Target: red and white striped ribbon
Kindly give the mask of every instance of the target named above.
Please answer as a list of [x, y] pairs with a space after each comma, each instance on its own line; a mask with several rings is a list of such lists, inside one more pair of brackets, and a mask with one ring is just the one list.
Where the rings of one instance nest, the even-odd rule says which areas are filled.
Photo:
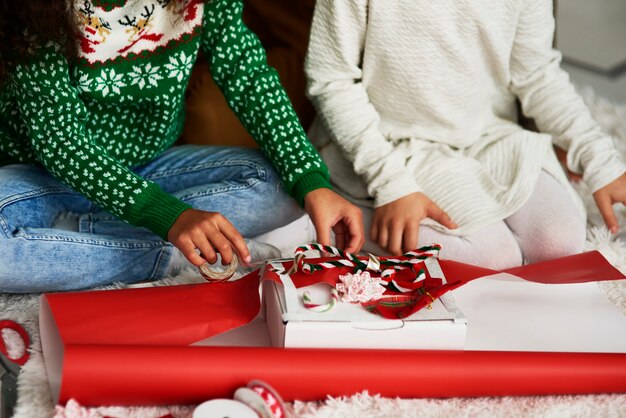
[[[385, 285], [391, 284], [396, 290], [402, 293], [410, 293], [416, 290], [415, 285], [426, 278], [424, 269], [417, 269], [419, 265], [424, 264], [426, 260], [438, 257], [441, 248], [440, 244], [434, 244], [404, 253], [402, 258], [387, 258], [383, 260], [369, 253], [367, 261], [360, 259], [355, 255], [331, 246], [312, 243], [297, 248], [294, 253], [294, 262], [288, 270], [276, 270], [277, 274], [290, 275], [300, 270], [306, 273], [324, 269], [331, 269], [339, 267], [353, 267], [357, 270], [368, 270], [379, 274]], [[302, 297], [304, 306], [309, 310], [320, 313], [330, 311], [340, 299], [336, 288], [332, 288], [329, 303], [321, 304], [313, 302], [309, 292], [305, 291]], [[327, 252], [339, 258], [330, 260], [316, 264], [304, 262], [307, 251]], [[417, 274], [411, 285], [414, 286], [401, 285], [394, 279], [396, 270], [404, 270], [411, 269]]]
[[253, 380], [244, 387], [240, 387], [235, 392], [232, 399], [212, 399], [197, 406], [193, 413], [193, 418], [237, 417], [246, 418], [289, 418], [290, 415], [280, 395], [268, 384], [259, 380]]

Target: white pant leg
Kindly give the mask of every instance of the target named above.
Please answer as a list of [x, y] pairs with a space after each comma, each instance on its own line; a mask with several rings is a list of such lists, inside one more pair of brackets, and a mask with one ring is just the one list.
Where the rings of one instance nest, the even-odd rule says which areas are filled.
[[545, 172], [541, 172], [536, 186], [528, 201], [516, 212], [504, 220], [511, 230], [519, 243], [524, 259], [527, 263], [532, 263], [579, 253], [583, 250], [586, 234], [586, 221], [577, 210], [571, 197], [565, 188], [555, 179]]

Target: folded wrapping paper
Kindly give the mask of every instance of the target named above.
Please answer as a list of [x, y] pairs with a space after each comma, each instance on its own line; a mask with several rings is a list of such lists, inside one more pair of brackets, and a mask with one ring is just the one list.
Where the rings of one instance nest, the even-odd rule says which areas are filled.
[[64, 344], [168, 345], [188, 345], [212, 336], [217, 335], [250, 322], [260, 311], [259, 284], [259, 270], [237, 281], [213, 284], [209, 283], [166, 287], [157, 287], [44, 294], [42, 299], [50, 308]]
[[[63, 342], [67, 344], [170, 345], [188, 345], [248, 323], [257, 315], [260, 309], [259, 287], [260, 271], [255, 271], [239, 280], [231, 282], [159, 287], [45, 294], [43, 298], [50, 307]], [[502, 271], [533, 282], [550, 283], [574, 283], [607, 280], [618, 280], [626, 277], [613, 267], [597, 251], [577, 255]], [[431, 296], [437, 297], [472, 280], [499, 273], [493, 270], [447, 260], [438, 260], [448, 282], [437, 289], [431, 289]], [[299, 288], [322, 282], [336, 284], [339, 275], [351, 272], [349, 267], [317, 271], [311, 274], [300, 273], [291, 275], [292, 282]], [[269, 269], [263, 272], [262, 279], [281, 282], [277, 273]], [[424, 306], [432, 301], [425, 295], [419, 303]], [[322, 263], [329, 258], [307, 260], [311, 263]], [[285, 269], [291, 268], [291, 262], [283, 262]], [[407, 269], [397, 274], [411, 274]]]
[[[197, 403], [213, 397], [232, 395], [232, 390], [252, 379], [261, 379], [273, 386], [287, 399], [319, 399], [327, 395], [345, 395], [363, 389], [389, 396], [415, 397], [424, 396], [459, 396], [626, 392], [626, 354], [579, 354], [484, 352], [433, 352], [398, 350], [359, 350], [287, 349], [252, 347], [188, 347], [193, 343], [249, 323], [260, 311], [259, 280], [279, 280], [278, 275], [269, 270], [262, 275], [256, 271], [235, 282], [71, 293], [47, 294], [42, 298], [42, 343], [49, 376], [56, 369], [59, 381], [53, 384], [53, 394], [60, 403], [74, 397], [84, 404], [135, 404]], [[527, 280], [544, 283], [575, 283], [590, 281], [623, 279], [624, 275], [614, 269], [597, 251], [504, 271]], [[439, 260], [448, 283], [430, 292], [434, 297], [478, 278], [499, 273], [495, 271], [450, 261]], [[351, 270], [338, 268], [306, 274], [293, 274], [291, 278], [297, 288], [324, 281], [335, 284], [337, 276]], [[47, 348], [56, 344], [60, 356], [52, 356]], [[319, 263], [328, 259], [315, 259], [308, 262]]]

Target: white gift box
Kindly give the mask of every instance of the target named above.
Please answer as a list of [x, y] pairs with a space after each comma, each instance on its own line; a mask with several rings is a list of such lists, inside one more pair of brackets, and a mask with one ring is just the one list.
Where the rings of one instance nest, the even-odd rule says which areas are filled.
[[330, 285], [320, 284], [296, 289], [288, 276], [281, 275], [282, 285], [269, 281], [263, 284], [263, 295], [265, 315], [272, 345], [279, 347], [352, 348], [372, 348], [460, 350], [464, 349], [467, 330], [467, 320], [450, 295], [445, 295], [433, 302], [430, 309], [423, 309], [406, 318], [390, 320], [368, 311], [359, 304], [339, 302], [329, 311], [320, 313], [309, 310], [303, 305], [302, 296], [308, 290], [313, 301], [324, 303], [330, 299]]

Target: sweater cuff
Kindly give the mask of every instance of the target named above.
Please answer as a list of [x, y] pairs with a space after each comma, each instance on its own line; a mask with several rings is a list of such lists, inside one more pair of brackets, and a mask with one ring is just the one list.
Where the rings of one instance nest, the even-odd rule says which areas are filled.
[[408, 173], [402, 173], [379, 186], [375, 189], [368, 187], [370, 195], [374, 195], [374, 207], [379, 207], [385, 205], [412, 193], [421, 192], [422, 190], [416, 182], [412, 175]]
[[593, 194], [597, 191], [615, 180], [626, 172], [626, 166], [616, 151], [607, 159], [605, 161], [595, 162], [593, 167], [586, 167], [583, 174], [583, 178], [590, 188]]
[[136, 197], [137, 205], [136, 217], [131, 221], [138, 226], [144, 227], [150, 230], [166, 241], [168, 232], [172, 225], [183, 211], [192, 207], [160, 189], [156, 184], [150, 184], [145, 192]]
[[307, 193], [320, 188], [327, 188], [332, 190], [332, 187], [328, 179], [319, 172], [314, 172], [303, 175], [295, 184], [292, 189], [291, 194], [302, 208], [304, 205], [304, 198]]

